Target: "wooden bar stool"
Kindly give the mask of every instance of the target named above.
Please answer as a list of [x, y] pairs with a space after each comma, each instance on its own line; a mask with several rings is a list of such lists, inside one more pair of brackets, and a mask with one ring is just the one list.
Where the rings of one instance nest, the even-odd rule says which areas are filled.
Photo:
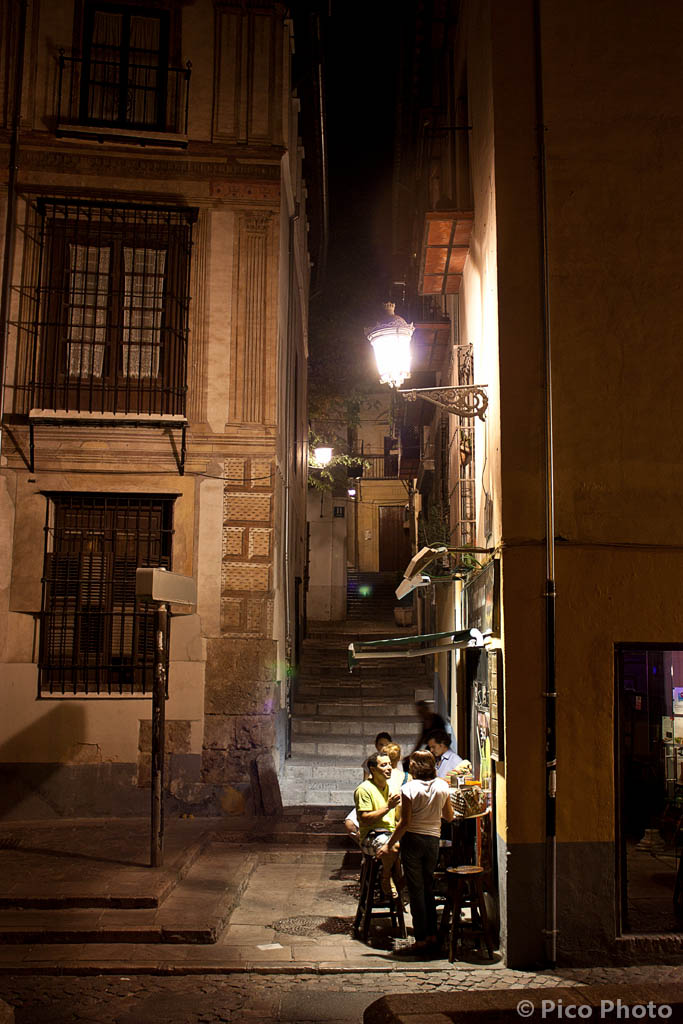
[[[393, 927], [399, 929], [400, 938], [405, 938], [407, 934], [405, 925], [402, 902], [400, 896], [394, 897], [383, 892], [380, 885], [381, 871], [380, 861], [375, 857], [364, 853], [362, 857], [359, 900], [353, 927], [353, 935], [367, 943], [373, 913], [376, 917], [389, 916]], [[397, 861], [392, 876], [395, 882]]]
[[[466, 865], [447, 869], [449, 884], [448, 900], [444, 908], [440, 929], [440, 936], [443, 942], [447, 930], [448, 936], [448, 962], [453, 962], [456, 956], [458, 942], [462, 942], [466, 932], [478, 940], [478, 947], [484, 941], [489, 958], [493, 958], [493, 947], [490, 936], [490, 931], [483, 890], [483, 868], [475, 865]], [[461, 918], [461, 912], [466, 906], [470, 908], [471, 920], [465, 923]]]

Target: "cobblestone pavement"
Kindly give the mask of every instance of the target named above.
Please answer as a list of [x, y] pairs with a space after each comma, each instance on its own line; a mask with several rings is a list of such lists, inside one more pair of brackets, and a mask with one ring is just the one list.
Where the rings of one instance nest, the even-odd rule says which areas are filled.
[[517, 989], [601, 983], [658, 983], [683, 980], [683, 967], [661, 966], [622, 968], [566, 969], [536, 973], [499, 969], [462, 967], [455, 965], [450, 969], [427, 973], [417, 970], [394, 971], [391, 975], [342, 972], [317, 975], [287, 975], [248, 973], [164, 977], [156, 975], [75, 977], [30, 975], [0, 977], [0, 996], [14, 1007], [16, 1024], [218, 1024], [244, 1022], [284, 1022], [294, 1024], [360, 1024], [364, 1008], [382, 995], [404, 992], [440, 992], [483, 989]]

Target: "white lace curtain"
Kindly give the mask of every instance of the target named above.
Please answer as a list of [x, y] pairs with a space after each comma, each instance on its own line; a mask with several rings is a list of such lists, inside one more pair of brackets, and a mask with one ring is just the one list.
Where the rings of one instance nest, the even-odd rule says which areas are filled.
[[70, 245], [70, 276], [67, 335], [67, 364], [69, 376], [79, 378], [102, 377], [107, 327], [110, 257], [110, 249], [96, 246]]
[[[95, 11], [90, 54], [89, 115], [94, 119], [113, 122], [122, 121], [137, 124], [155, 124], [157, 120], [157, 96], [161, 38], [159, 18], [137, 15]], [[125, 97], [126, 111], [120, 110], [120, 76], [124, 56], [128, 66]]]
[[[123, 247], [123, 285], [121, 319], [122, 327], [120, 365], [120, 373], [127, 378], [150, 378], [159, 374], [166, 251], [158, 249]], [[90, 377], [101, 378], [103, 374], [109, 314], [111, 247], [73, 245], [69, 246], [70, 271], [67, 331], [67, 372], [70, 377], [81, 379]]]
[[163, 307], [163, 291], [166, 257], [165, 250], [130, 248], [124, 247], [124, 292], [122, 358], [122, 373], [128, 377], [152, 377], [158, 375], [160, 363], [161, 327]]

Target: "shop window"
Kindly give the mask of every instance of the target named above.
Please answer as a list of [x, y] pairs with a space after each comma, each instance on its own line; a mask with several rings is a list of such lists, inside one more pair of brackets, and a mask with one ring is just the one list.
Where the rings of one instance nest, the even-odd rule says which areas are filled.
[[40, 696], [148, 696], [153, 686], [154, 646], [154, 614], [150, 607], [135, 601], [135, 572], [138, 566], [171, 567], [173, 497], [127, 495], [49, 494], [46, 526], [39, 668]]
[[29, 361], [32, 371], [32, 408], [70, 411], [184, 414], [189, 293], [188, 281], [193, 211], [90, 203], [68, 200], [38, 201], [40, 249], [37, 322], [32, 333], [34, 350]]
[[683, 649], [679, 646], [622, 645], [618, 647], [616, 660], [618, 728], [616, 734], [618, 859], [617, 872], [620, 883], [621, 933], [659, 933], [683, 930]]

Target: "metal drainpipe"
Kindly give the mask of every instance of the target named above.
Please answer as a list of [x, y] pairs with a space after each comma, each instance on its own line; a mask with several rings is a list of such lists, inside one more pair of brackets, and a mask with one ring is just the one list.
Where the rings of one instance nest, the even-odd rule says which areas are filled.
[[287, 320], [287, 346], [285, 372], [286, 376], [286, 432], [285, 474], [284, 545], [285, 592], [285, 650], [287, 666], [289, 667], [293, 651], [290, 590], [290, 470], [291, 442], [297, 443], [296, 430], [296, 409], [294, 413], [295, 430], [292, 438], [290, 429], [291, 417], [290, 405], [292, 397], [290, 365], [290, 344], [292, 340], [294, 319], [294, 301], [293, 294], [297, 279], [295, 261], [295, 225], [299, 218], [299, 206], [295, 199], [295, 211], [289, 218], [288, 256], [289, 264], [289, 278]]
[[552, 388], [552, 359], [549, 302], [549, 261], [546, 156], [540, 0], [534, 0], [534, 32], [536, 87], [536, 103], [539, 173], [539, 211], [541, 222], [541, 243], [544, 362], [545, 412], [545, 495], [546, 529], [545, 625], [546, 639], [545, 720], [546, 739], [545, 796], [545, 922], [544, 934], [546, 958], [550, 966], [555, 966], [557, 959], [557, 850], [556, 827], [557, 809], [556, 786], [557, 764], [556, 741], [556, 624], [554, 463]]
[[23, 89], [23, 76], [27, 5], [26, 0], [19, 0], [19, 17], [16, 33], [17, 61], [15, 69], [14, 96], [8, 175], [2, 282], [2, 290], [0, 298], [0, 458], [2, 451], [5, 395], [5, 375], [8, 339], [11, 286], [14, 259], [16, 208], [16, 186], [19, 162], [19, 138]]

